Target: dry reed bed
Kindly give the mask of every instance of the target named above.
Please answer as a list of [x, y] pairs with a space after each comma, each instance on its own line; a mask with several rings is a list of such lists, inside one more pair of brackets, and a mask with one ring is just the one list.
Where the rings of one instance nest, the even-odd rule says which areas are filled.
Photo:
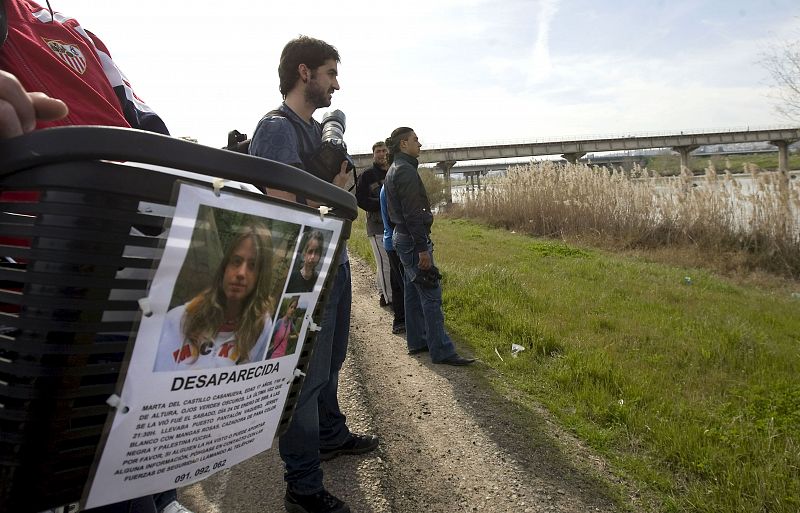
[[690, 245], [721, 254], [736, 251], [746, 254], [747, 266], [800, 278], [800, 181], [784, 173], [759, 171], [756, 166], [747, 166], [745, 171], [750, 180], [743, 180], [727, 171], [719, 173], [712, 167], [707, 168], [704, 177], [694, 177], [686, 168], [679, 177], [661, 177], [645, 168], [636, 168], [631, 172], [594, 166], [542, 162], [512, 168], [483, 193], [466, 197], [459, 210], [461, 215], [483, 220], [491, 224], [540, 236], [559, 237], [592, 237], [614, 247], [637, 248], [653, 248], [672, 245]]

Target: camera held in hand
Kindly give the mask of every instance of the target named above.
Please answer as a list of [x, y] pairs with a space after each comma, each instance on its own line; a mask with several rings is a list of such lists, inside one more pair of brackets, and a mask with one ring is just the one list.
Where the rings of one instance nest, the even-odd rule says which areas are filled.
[[424, 288], [436, 288], [442, 278], [442, 276], [438, 268], [434, 265], [426, 270], [418, 270], [415, 277], [412, 282]]
[[345, 121], [345, 116], [343, 112], [337, 109], [332, 112], [325, 113], [322, 120], [322, 144], [311, 160], [312, 169], [307, 170], [317, 177], [331, 183], [334, 177], [340, 172], [342, 161], [348, 161], [347, 169], [348, 173], [356, 168], [351, 157], [347, 152], [347, 147], [344, 141]]

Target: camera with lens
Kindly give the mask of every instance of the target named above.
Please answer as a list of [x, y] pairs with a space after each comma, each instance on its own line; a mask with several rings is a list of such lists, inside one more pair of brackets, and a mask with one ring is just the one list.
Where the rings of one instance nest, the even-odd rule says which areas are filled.
[[319, 178], [331, 183], [334, 177], [340, 172], [342, 161], [348, 161], [347, 172], [356, 169], [351, 157], [347, 152], [347, 147], [344, 141], [344, 134], [346, 123], [344, 113], [338, 109], [331, 112], [325, 112], [322, 121], [322, 144], [318, 150], [313, 156], [310, 163], [311, 167], [308, 171]]

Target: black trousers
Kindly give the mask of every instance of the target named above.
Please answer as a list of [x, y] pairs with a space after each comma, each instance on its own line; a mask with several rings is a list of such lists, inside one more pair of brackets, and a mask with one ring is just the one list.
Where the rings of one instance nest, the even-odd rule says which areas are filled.
[[393, 328], [405, 325], [404, 289], [403, 272], [403, 266], [395, 250], [387, 250], [387, 254], [390, 262], [390, 282], [393, 300], [392, 304], [394, 315]]

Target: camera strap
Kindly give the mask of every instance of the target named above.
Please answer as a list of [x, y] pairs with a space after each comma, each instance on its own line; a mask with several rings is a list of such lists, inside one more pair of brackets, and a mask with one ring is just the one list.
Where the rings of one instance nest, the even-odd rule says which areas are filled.
[[[301, 158], [304, 170], [313, 173], [314, 165], [314, 159], [318, 156], [319, 150], [313, 153], [308, 153], [306, 149], [306, 141], [303, 128], [298, 123], [293, 116], [286, 112], [281, 106], [268, 112], [264, 117], [281, 117], [287, 119], [291, 124], [295, 131], [298, 148], [299, 157]], [[354, 178], [353, 183], [347, 191], [352, 192], [355, 188], [358, 178], [357, 170], [353, 169]], [[312, 119], [312, 122], [317, 122]]]
[[[304, 170], [307, 171], [311, 169], [310, 165], [314, 155], [307, 154], [306, 146], [306, 142], [303, 129], [298, 124], [291, 115], [279, 107], [268, 112], [264, 117], [280, 117], [288, 120], [292, 126], [295, 132], [298, 149], [298, 155]], [[305, 197], [301, 195], [296, 195], [297, 201], [300, 203], [307, 204], [307, 201]]]
[[309, 155], [306, 149], [306, 143], [302, 127], [299, 126], [292, 116], [279, 107], [267, 113], [264, 117], [281, 117], [287, 119], [291, 124], [295, 132], [298, 146], [298, 153], [305, 170], [310, 170], [310, 162], [313, 155]]

